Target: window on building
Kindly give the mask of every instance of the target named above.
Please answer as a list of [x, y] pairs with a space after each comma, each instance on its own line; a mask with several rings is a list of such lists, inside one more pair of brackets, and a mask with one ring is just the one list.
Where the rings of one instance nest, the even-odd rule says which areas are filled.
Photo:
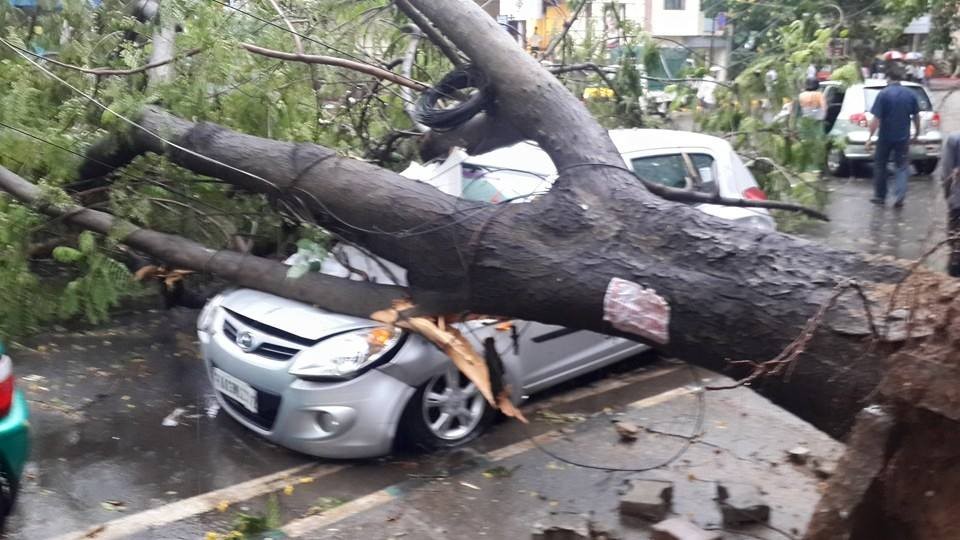
[[685, 0], [664, 0], [664, 10], [685, 10]]

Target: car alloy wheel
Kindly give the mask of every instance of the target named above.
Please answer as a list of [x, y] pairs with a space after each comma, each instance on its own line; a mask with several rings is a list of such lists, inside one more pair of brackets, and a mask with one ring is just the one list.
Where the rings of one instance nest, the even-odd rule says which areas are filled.
[[467, 379], [452, 363], [443, 374], [434, 377], [426, 384], [422, 399], [422, 414], [424, 423], [434, 437], [447, 441], [457, 441], [469, 437], [479, 425], [486, 412], [485, 400], [476, 385]]

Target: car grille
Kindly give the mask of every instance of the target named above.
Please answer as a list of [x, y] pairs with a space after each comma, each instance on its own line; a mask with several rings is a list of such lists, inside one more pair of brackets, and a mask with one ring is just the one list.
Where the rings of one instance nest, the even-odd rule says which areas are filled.
[[256, 388], [258, 399], [258, 412], [254, 413], [250, 411], [237, 401], [230, 397], [222, 393], [218, 392], [221, 398], [238, 414], [260, 428], [268, 431], [272, 429], [281, 403], [281, 396]]
[[[250, 352], [259, 356], [276, 360], [288, 360], [297, 354], [301, 349], [283, 346], [275, 343], [263, 342], [257, 348]], [[236, 342], [238, 331], [237, 327], [230, 320], [224, 320], [222, 328], [224, 336], [232, 342]], [[239, 318], [233, 312], [229, 312], [235, 317]], [[308, 341], [298, 338], [301, 342]], [[263, 327], [266, 325], [258, 325]]]

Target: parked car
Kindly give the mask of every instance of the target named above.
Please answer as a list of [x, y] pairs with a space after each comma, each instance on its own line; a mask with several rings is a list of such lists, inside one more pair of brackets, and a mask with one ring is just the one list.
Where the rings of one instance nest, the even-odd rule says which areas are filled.
[[0, 342], [0, 532], [7, 517], [13, 510], [18, 493], [20, 480], [29, 452], [29, 436], [28, 409], [25, 397], [20, 390], [16, 389], [12, 362], [4, 347]]
[[[873, 118], [870, 111], [877, 96], [886, 85], [888, 81], [872, 79], [847, 87], [835, 81], [821, 82], [821, 89], [827, 101], [826, 128], [832, 140], [831, 147], [828, 152], [826, 167], [829, 173], [836, 176], [846, 176], [850, 174], [854, 165], [873, 160], [873, 155], [864, 148], [869, 132], [869, 125]], [[939, 159], [942, 138], [939, 113], [934, 110], [933, 103], [923, 86], [912, 82], [900, 83], [916, 95], [920, 108], [920, 131], [917, 143], [910, 144], [909, 159], [920, 174], [929, 174], [934, 171]]]
[[[329, 312], [306, 304], [250, 289], [225, 291], [208, 302], [197, 320], [202, 354], [217, 398], [224, 410], [244, 426], [278, 444], [315, 456], [346, 458], [378, 456], [391, 452], [398, 434], [423, 449], [453, 447], [474, 439], [496, 415], [473, 385], [460, 374], [445, 355], [419, 335], [388, 329], [373, 321]], [[460, 329], [478, 347], [487, 336], [493, 338], [504, 363], [506, 381], [518, 403], [530, 394], [639, 353], [647, 348], [631, 340], [523, 320], [505, 324], [490, 320], [465, 322]], [[644, 177], [678, 188], [718, 193], [726, 197], [764, 198], [750, 172], [725, 141], [701, 134], [655, 130], [624, 130], [611, 133], [627, 164]], [[446, 192], [477, 201], [523, 200], [548, 190], [556, 171], [547, 154], [531, 143], [521, 143], [476, 157], [457, 152], [445, 160], [409, 167], [405, 175], [425, 181]], [[331, 275], [406, 285], [405, 269], [341, 244], [321, 262], [320, 271]], [[773, 222], [766, 210], [699, 205], [700, 210], [757, 228], [773, 230]]]

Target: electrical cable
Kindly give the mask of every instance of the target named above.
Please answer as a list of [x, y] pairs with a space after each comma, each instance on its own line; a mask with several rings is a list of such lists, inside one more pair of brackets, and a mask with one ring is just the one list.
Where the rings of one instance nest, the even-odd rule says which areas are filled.
[[667, 458], [657, 463], [640, 467], [618, 467], [581, 462], [561, 455], [543, 446], [536, 438], [527, 424], [526, 428], [526, 436], [533, 446], [550, 457], [560, 462], [580, 468], [610, 472], [619, 472], [634, 473], [647, 472], [669, 466], [685, 454], [694, 443], [703, 435], [706, 409], [705, 396], [705, 390], [702, 385], [694, 367], [687, 363], [695, 388], [694, 392], [697, 397], [697, 413], [693, 433], [688, 436], [680, 436], [685, 440], [679, 449]]
[[[423, 91], [414, 106], [414, 115], [417, 122], [438, 131], [446, 131], [460, 126], [491, 105], [493, 101], [492, 90], [483, 71], [470, 63], [448, 73], [434, 86]], [[471, 93], [465, 100], [451, 108], [437, 107], [440, 99], [457, 93], [467, 88], [474, 88], [475, 92]]]

